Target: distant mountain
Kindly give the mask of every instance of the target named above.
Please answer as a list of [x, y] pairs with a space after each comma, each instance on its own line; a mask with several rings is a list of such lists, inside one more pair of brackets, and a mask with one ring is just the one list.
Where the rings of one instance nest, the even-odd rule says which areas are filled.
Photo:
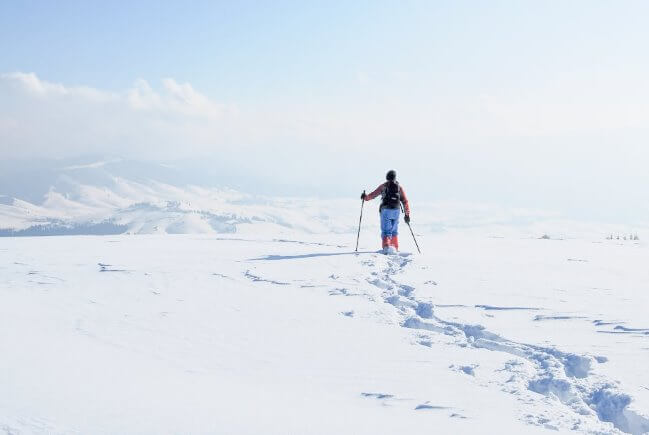
[[190, 233], [232, 233], [254, 227], [280, 233], [288, 231], [315, 232], [340, 232], [353, 230], [353, 219], [343, 221], [337, 220], [334, 206], [329, 214], [314, 206], [317, 200], [271, 198], [246, 194], [226, 188], [205, 188], [190, 184], [180, 184], [186, 182], [182, 172], [165, 165], [125, 161], [117, 159], [103, 159], [92, 161], [60, 162], [56, 165], [33, 161], [28, 167], [10, 168], [3, 172], [0, 187], [0, 236], [32, 236], [36, 235]]
[[[229, 233], [263, 232], [274, 235], [297, 233], [356, 233], [360, 201], [356, 194], [349, 194], [346, 199], [277, 196], [284, 190], [268, 188], [273, 182], [258, 181], [252, 173], [248, 181], [232, 187], [222, 175], [216, 176], [210, 167], [198, 167], [123, 160], [118, 158], [102, 156], [75, 160], [38, 160], [14, 162], [0, 161], [0, 236], [76, 235], [80, 234]], [[587, 236], [602, 238], [611, 234], [639, 233], [642, 240], [649, 231], [647, 224], [632, 226], [568, 220], [554, 213], [531, 209], [509, 208], [491, 204], [444, 201], [431, 202], [421, 198], [411, 197], [414, 230], [419, 232], [476, 231], [496, 236], [511, 235], [536, 238], [545, 235], [554, 239]], [[364, 206], [363, 234], [378, 234], [378, 199]]]

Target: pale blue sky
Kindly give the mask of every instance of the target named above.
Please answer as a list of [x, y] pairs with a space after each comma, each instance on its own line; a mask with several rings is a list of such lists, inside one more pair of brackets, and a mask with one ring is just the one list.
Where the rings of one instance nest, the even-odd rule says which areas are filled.
[[644, 193], [649, 182], [649, 60], [648, 1], [514, 1], [198, 2], [3, 1], [0, 8], [0, 150], [5, 157], [74, 157], [86, 153], [155, 160], [213, 160], [231, 173], [250, 174], [286, 185], [302, 184], [317, 192], [331, 176], [347, 184], [338, 193], [373, 187], [388, 167], [396, 167], [420, 197], [493, 201], [596, 214], [602, 195], [620, 204], [635, 203], [638, 209], [624, 211], [625, 218], [649, 218], [649, 204]]
[[395, 92], [448, 92], [453, 95], [507, 89], [512, 92], [538, 86], [567, 72], [611, 71], [623, 78], [626, 72], [648, 69], [646, 18], [649, 14], [649, 3], [641, 1], [588, 1], [409, 1], [306, 2], [302, 1], [241, 2], [192, 1], [188, 2], [4, 1], [0, 7], [0, 72], [35, 72], [45, 80], [117, 90], [130, 86], [136, 78], [155, 80], [165, 76], [188, 82], [214, 99], [239, 100], [266, 98], [305, 98], [305, 92], [322, 97], [341, 97], [358, 90], [357, 72], [386, 81]]

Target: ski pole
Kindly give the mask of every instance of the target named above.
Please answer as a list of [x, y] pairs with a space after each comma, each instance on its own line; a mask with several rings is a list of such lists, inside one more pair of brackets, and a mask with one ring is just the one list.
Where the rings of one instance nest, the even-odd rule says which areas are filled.
[[[410, 229], [410, 231], [413, 237], [413, 239], [417, 248], [419, 253], [421, 253], [421, 252], [418, 245], [413, 231], [411, 227], [409, 222], [406, 222]], [[402, 203], [400, 203], [401, 208], [402, 212], [406, 213], [405, 212], [405, 211]]]
[[421, 254], [421, 252], [420, 250], [417, 242], [413, 231], [411, 226], [410, 223], [407, 223], [408, 226], [412, 235], [414, 241], [419, 253]]
[[[360, 233], [361, 225], [363, 210], [363, 206], [365, 201], [364, 198], [362, 200], [360, 216], [359, 221], [359, 226], [358, 230], [356, 247], [355, 252], [358, 252], [358, 246]], [[365, 190], [364, 189], [363, 194], [365, 194]]]

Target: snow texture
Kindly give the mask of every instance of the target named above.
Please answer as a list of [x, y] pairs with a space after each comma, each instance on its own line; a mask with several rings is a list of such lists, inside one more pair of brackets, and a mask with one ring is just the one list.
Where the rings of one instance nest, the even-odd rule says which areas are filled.
[[[354, 253], [355, 234], [319, 236], [300, 234], [280, 238], [269, 235], [140, 235], [1, 238], [0, 244], [0, 347], [4, 352], [0, 364], [0, 432], [11, 433], [430, 433], [432, 428], [441, 433], [536, 433], [550, 429], [583, 433], [649, 433], [648, 345], [645, 324], [646, 292], [637, 292], [637, 284], [649, 281], [644, 264], [646, 245], [594, 244], [587, 240], [566, 240], [560, 245], [537, 239], [482, 238], [457, 234], [421, 235], [422, 247], [430, 246], [430, 253], [385, 255], [365, 247]], [[565, 257], [589, 256], [590, 262], [565, 262]]]
[[[603, 238], [619, 228], [563, 221], [525, 211], [505, 211], [467, 205], [418, 203], [412, 222], [424, 254], [419, 255], [408, 233], [400, 235], [401, 252], [381, 253], [377, 217], [369, 213], [362, 227], [359, 252], [355, 252], [358, 201], [273, 198], [258, 197], [224, 189], [211, 189], [113, 177], [103, 166], [85, 166], [83, 170], [66, 168], [41, 201], [0, 194], [0, 237], [0, 248], [0, 433], [174, 433], [311, 434], [478, 433], [540, 433], [553, 430], [593, 434], [649, 432], [649, 351], [647, 243]], [[82, 172], [102, 183], [78, 181], [73, 175]]]

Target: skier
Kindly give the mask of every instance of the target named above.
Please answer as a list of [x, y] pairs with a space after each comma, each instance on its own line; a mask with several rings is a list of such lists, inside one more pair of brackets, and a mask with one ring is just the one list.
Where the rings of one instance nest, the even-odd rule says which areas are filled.
[[380, 194], [382, 198], [382, 201], [379, 210], [381, 218], [381, 225], [382, 247], [387, 254], [392, 246], [398, 252], [398, 228], [400, 212], [400, 203], [402, 203], [405, 213], [404, 219], [406, 223], [410, 223], [410, 211], [408, 199], [403, 188], [396, 180], [396, 172], [393, 170], [389, 170], [386, 175], [386, 182], [380, 185], [372, 192], [368, 194], [362, 193], [360, 198], [364, 201], [372, 200]]

